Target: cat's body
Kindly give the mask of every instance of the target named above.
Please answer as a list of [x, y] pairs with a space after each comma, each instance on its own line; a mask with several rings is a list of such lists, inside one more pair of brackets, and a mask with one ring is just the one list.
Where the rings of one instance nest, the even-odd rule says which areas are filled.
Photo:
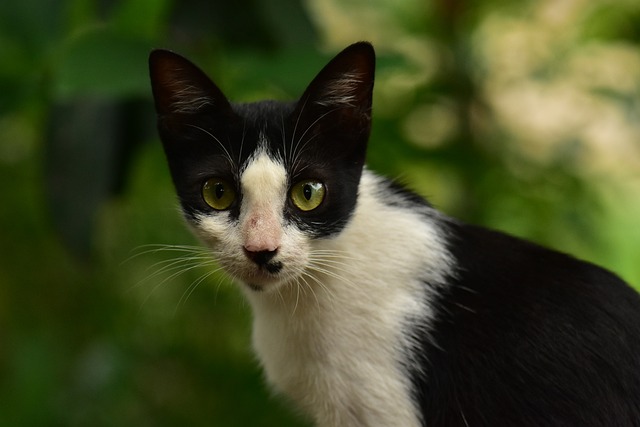
[[616, 276], [592, 265], [499, 233], [463, 224], [434, 211], [422, 198], [363, 168], [369, 131], [374, 57], [370, 45], [361, 42], [346, 49], [322, 70], [297, 103], [268, 102], [232, 105], [203, 73], [185, 59], [165, 51], [153, 52], [150, 63], [161, 137], [186, 218], [226, 271], [239, 280], [254, 313], [253, 343], [270, 383], [312, 417], [318, 426], [459, 426], [640, 425], [640, 297]]

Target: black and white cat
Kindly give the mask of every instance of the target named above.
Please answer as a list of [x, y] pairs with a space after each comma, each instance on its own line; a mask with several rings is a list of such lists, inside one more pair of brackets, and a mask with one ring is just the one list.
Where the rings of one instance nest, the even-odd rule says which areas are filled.
[[320, 426], [640, 426], [640, 299], [637, 293], [609, 271], [501, 233], [461, 223], [436, 211], [422, 198], [363, 167], [370, 129], [375, 57], [372, 46], [363, 42], [348, 46], [322, 69], [296, 103], [268, 101], [231, 105], [217, 86], [191, 62], [171, 52], [157, 49], [150, 56], [150, 71], [160, 134], [185, 218], [228, 274], [239, 282], [254, 312], [253, 343], [269, 382], [294, 402]]

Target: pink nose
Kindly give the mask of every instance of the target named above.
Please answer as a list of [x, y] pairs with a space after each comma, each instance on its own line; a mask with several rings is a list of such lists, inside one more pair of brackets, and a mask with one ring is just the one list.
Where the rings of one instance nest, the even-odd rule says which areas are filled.
[[268, 252], [275, 252], [278, 248], [280, 244], [282, 233], [282, 229], [277, 217], [269, 212], [256, 212], [247, 218], [243, 226], [244, 242], [244, 249], [249, 252], [253, 253]]
[[244, 247], [245, 250], [251, 252], [272, 252], [277, 251], [278, 247], [277, 240], [264, 235], [250, 235], [245, 242]]

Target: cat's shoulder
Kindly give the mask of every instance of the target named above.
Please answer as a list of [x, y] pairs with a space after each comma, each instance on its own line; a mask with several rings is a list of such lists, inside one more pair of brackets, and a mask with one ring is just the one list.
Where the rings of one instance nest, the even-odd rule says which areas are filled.
[[381, 202], [391, 207], [413, 210], [424, 210], [424, 207], [431, 211], [433, 207], [429, 201], [410, 188], [406, 183], [398, 179], [393, 179], [377, 174], [365, 169], [363, 172], [361, 190], [377, 199]]

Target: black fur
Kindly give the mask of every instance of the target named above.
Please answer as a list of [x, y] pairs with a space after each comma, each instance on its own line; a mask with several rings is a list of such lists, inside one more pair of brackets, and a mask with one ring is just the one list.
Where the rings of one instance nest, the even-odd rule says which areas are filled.
[[[456, 268], [436, 301], [430, 301], [437, 313], [435, 322], [426, 331], [418, 325], [411, 332], [421, 344], [412, 358], [420, 363], [420, 369], [408, 366], [414, 386], [414, 395], [426, 426], [640, 426], [640, 295], [614, 274], [597, 266], [503, 233], [430, 215], [424, 220], [435, 221], [445, 230]], [[392, 204], [408, 209], [422, 210], [429, 205], [424, 199], [397, 183], [388, 181], [387, 191]]]
[[450, 237], [450, 248], [458, 267], [448, 290], [435, 305], [438, 312], [435, 328], [423, 338], [422, 361], [428, 365], [425, 376], [413, 375], [425, 426], [640, 426], [640, 296], [618, 277], [599, 267], [498, 232], [452, 222], [447, 225]]

